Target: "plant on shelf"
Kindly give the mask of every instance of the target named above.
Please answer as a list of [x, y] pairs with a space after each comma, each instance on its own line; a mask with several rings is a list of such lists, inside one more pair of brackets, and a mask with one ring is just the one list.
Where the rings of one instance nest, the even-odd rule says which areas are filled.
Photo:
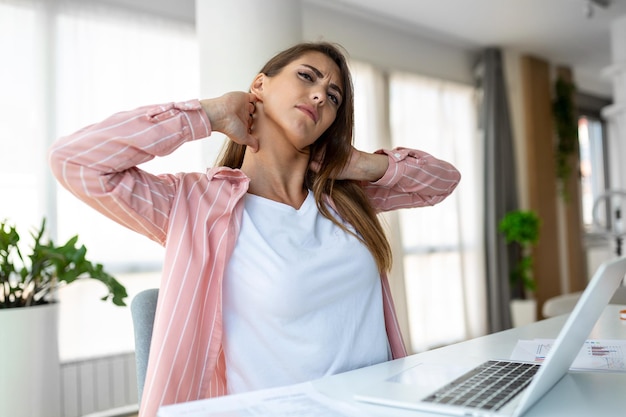
[[540, 219], [534, 211], [530, 210], [515, 210], [507, 213], [502, 219], [499, 224], [499, 229], [504, 235], [507, 243], [511, 243], [519, 245], [520, 255], [516, 265], [512, 268], [510, 278], [514, 295], [524, 298], [536, 290], [536, 282], [533, 276], [533, 264], [532, 247], [538, 242], [540, 229]]
[[64, 245], [56, 245], [52, 240], [44, 238], [46, 221], [44, 217], [39, 229], [31, 233], [33, 243], [30, 247], [30, 253], [26, 255], [22, 252], [24, 243], [20, 241], [20, 236], [17, 232], [15, 226], [9, 224], [5, 221], [0, 222], [0, 309], [9, 308], [27, 307], [54, 302], [54, 291], [61, 286], [69, 284], [79, 279], [90, 278], [101, 281], [106, 287], [109, 292], [102, 298], [103, 302], [109, 299], [117, 306], [126, 306], [124, 299], [128, 296], [125, 287], [103, 269], [101, 264], [94, 263], [85, 258], [87, 250], [84, 245], [77, 246], [78, 236], [71, 237]]

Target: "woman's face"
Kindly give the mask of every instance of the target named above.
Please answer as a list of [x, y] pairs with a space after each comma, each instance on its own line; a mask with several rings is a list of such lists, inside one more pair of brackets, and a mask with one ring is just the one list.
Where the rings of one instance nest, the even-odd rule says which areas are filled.
[[343, 90], [342, 79], [339, 68], [332, 59], [319, 52], [309, 52], [296, 59], [286, 66], [276, 75], [271, 78], [261, 73], [256, 77], [251, 90], [260, 97], [262, 111], [258, 119], [259, 127], [267, 126], [275, 132], [286, 138], [289, 143], [299, 151], [304, 150], [318, 139], [327, 128], [334, 122], [343, 97]]

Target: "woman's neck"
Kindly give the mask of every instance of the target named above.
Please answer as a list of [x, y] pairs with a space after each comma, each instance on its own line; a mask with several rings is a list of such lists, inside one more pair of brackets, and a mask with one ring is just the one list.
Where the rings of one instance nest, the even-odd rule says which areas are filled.
[[268, 147], [261, 146], [257, 153], [246, 152], [241, 169], [250, 179], [250, 183], [248, 192], [256, 195], [289, 205], [297, 209], [301, 206], [308, 194], [304, 182], [305, 174], [308, 167], [308, 155], [303, 153], [293, 153], [289, 155], [284, 152], [278, 152]]

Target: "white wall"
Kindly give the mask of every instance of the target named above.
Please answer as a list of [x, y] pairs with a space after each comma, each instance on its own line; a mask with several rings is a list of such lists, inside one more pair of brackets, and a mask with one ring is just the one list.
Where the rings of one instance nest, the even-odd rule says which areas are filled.
[[303, 2], [302, 10], [303, 20], [303, 36], [305, 40], [325, 40], [340, 43], [348, 52], [350, 57], [373, 64], [383, 69], [388, 68], [409, 71], [467, 84], [473, 84], [472, 69], [477, 51], [473, 51], [425, 37], [401, 28], [392, 26], [394, 22], [368, 18], [351, 16], [341, 11]]
[[[382, 68], [390, 68], [409, 71], [468, 84], [472, 83], [472, 67], [476, 52], [463, 47], [443, 42], [416, 31], [412, 31], [379, 17], [374, 18], [362, 16], [356, 17], [335, 8], [331, 9], [302, 0], [292, 0], [302, 2], [302, 17], [303, 39], [310, 40], [322, 39], [339, 43], [345, 47], [352, 58], [368, 62]], [[161, 0], [88, 0], [120, 5], [160, 15], [169, 15], [187, 21], [195, 21], [196, 1], [214, 2], [217, 0], [179, 0], [175, 1]], [[219, 39], [219, 42], [228, 47], [228, 39]], [[249, 28], [250, 35], [254, 37], [254, 28]], [[218, 15], [212, 18], [217, 22], [222, 17]], [[228, 0], [233, 3], [238, 0]]]
[[[114, 0], [74, 0], [72, 1], [86, 2], [90, 1], [104, 3], [123, 7], [131, 10], [135, 10], [157, 15], [169, 17], [173, 17], [180, 20], [191, 22], [195, 22], [195, 0]], [[199, 0], [202, 1], [215, 1], [213, 0]]]
[[[342, 44], [350, 53], [353, 58], [369, 62], [383, 68], [391, 68], [410, 71], [468, 84], [472, 83], [471, 68], [477, 51], [462, 45], [454, 45], [439, 40], [431, 34], [418, 28], [412, 29], [381, 17], [351, 16], [341, 9], [341, 2], [328, 2], [326, 6], [311, 3], [307, 0], [292, 0], [302, 2], [303, 18], [303, 38], [309, 40], [316, 40], [322, 38]], [[184, 21], [195, 21], [195, 1], [215, 2], [219, 0], [72, 0], [76, 1], [92, 1], [119, 5], [160, 15], [173, 16]], [[605, 79], [598, 79], [598, 74], [576, 73], [577, 83], [584, 92], [604, 96], [608, 93]], [[227, 0], [232, 3], [238, 0]]]

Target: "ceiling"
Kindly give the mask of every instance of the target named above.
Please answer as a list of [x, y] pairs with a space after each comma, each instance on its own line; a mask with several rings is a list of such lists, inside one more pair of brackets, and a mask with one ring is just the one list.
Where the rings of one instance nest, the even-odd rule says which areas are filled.
[[544, 58], [556, 65], [567, 65], [573, 69], [579, 87], [603, 95], [611, 95], [612, 89], [611, 81], [602, 75], [602, 71], [612, 63], [611, 22], [617, 17], [626, 16], [626, 0], [608, 0], [610, 4], [606, 8], [594, 6], [592, 16], [588, 16], [588, 0], [364, 0], [314, 0], [319, 4], [341, 9], [346, 12], [389, 23], [420, 35], [462, 47], [478, 49], [489, 46], [496, 46]]

